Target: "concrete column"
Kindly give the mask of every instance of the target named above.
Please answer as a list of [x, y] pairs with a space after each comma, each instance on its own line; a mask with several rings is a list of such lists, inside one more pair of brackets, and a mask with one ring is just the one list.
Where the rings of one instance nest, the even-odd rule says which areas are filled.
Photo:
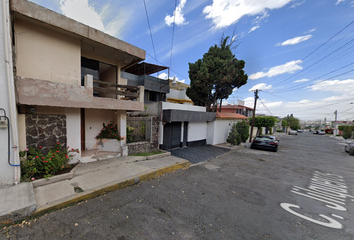
[[121, 137], [124, 137], [124, 140], [121, 140], [121, 152], [122, 156], [128, 156], [128, 148], [126, 144], [126, 111], [117, 111], [116, 116], [116, 121], [119, 131]]
[[143, 86], [139, 86], [139, 99], [138, 97], [137, 101], [142, 102], [144, 102], [144, 93], [145, 87]]

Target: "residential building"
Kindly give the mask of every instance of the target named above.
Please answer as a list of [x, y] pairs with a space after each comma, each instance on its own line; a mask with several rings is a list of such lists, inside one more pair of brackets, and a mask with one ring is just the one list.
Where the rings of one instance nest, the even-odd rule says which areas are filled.
[[[7, 49], [13, 57], [13, 77], [1, 77], [0, 81], [5, 83], [8, 78], [11, 84], [15, 85], [16, 105], [17, 114], [12, 118], [17, 120], [17, 129], [11, 131], [12, 138], [18, 134], [18, 150], [24, 150], [29, 147], [43, 146], [43, 151], [47, 151], [54, 144], [58, 142], [61, 146], [79, 149], [80, 154], [76, 155], [77, 159], [89, 157], [104, 149], [104, 142], [95, 139], [102, 128], [103, 123], [113, 122], [117, 126], [121, 136], [126, 137], [126, 113], [130, 111], [142, 111], [144, 107], [144, 87], [129, 86], [121, 77], [121, 71], [145, 59], [145, 51], [100, 31], [40, 6], [26, 0], [12, 0], [10, 4], [10, 11], [8, 33], [13, 38]], [[129, 154], [124, 139], [119, 144], [119, 150], [115, 149], [113, 154], [117, 156]], [[1, 94], [1, 103], [6, 103], [4, 108], [10, 113], [11, 98], [6, 98], [6, 94]], [[12, 151], [11, 161], [15, 163], [18, 156], [18, 151]], [[0, 184], [9, 183], [9, 178], [6, 174], [7, 180], [1, 181]], [[0, 170], [4, 167], [1, 160]], [[4, 131], [0, 131], [3, 140]], [[1, 152], [5, 153], [4, 149], [0, 148]], [[7, 166], [5, 172], [10, 172]]]
[[[222, 105], [221, 110], [221, 112], [228, 113], [235, 113], [243, 115], [247, 117], [252, 117], [253, 113], [253, 108], [252, 108], [245, 106], [243, 101], [240, 101], [241, 104], [232, 104]], [[217, 107], [217, 112], [219, 112], [220, 108], [220, 106]]]

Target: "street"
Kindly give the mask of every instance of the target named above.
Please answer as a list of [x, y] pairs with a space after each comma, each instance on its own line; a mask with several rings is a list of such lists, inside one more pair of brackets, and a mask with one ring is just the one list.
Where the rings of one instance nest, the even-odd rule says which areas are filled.
[[2, 230], [0, 234], [0, 239], [174, 239], [354, 239], [354, 233], [354, 174], [354, 157], [345, 153], [343, 143], [327, 136], [319, 136], [306, 131], [297, 135], [285, 135], [280, 137], [280, 146], [277, 153], [245, 148], [193, 166], [187, 169], [164, 175], [158, 179], [142, 182], [131, 187], [105, 194], [90, 200]]

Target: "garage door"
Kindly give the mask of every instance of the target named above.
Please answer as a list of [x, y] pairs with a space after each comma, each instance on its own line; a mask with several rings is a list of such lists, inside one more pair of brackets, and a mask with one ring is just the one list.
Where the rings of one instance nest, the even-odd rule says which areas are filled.
[[164, 125], [163, 140], [163, 144], [162, 149], [171, 149], [180, 147], [181, 133], [181, 122], [170, 122], [172, 123], [167, 123]]

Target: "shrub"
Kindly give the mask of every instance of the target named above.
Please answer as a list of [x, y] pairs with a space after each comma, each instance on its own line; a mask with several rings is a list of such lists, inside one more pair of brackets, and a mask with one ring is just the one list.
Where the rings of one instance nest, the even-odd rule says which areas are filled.
[[117, 125], [112, 122], [111, 122], [106, 126], [104, 122], [103, 124], [103, 128], [102, 128], [100, 133], [94, 138], [99, 139], [104, 139], [102, 138], [113, 139], [122, 140], [125, 138], [120, 136], [118, 131], [117, 129]]
[[53, 146], [53, 148], [48, 152], [47, 156], [42, 153], [42, 147], [40, 146], [37, 148], [30, 147], [29, 149], [26, 149], [27, 153], [27, 157], [25, 161], [21, 161], [21, 180], [33, 180], [37, 177], [42, 175], [46, 178], [53, 176], [56, 173], [61, 170], [69, 167], [68, 163], [72, 155], [69, 155], [70, 152], [79, 152], [78, 149], [62, 149], [60, 144], [58, 143]]
[[240, 134], [241, 142], [246, 142], [249, 137], [249, 128], [250, 128], [248, 123], [245, 121], [241, 121], [243, 122], [238, 122], [236, 125], [236, 131]]
[[242, 136], [238, 133], [237, 129], [237, 125], [238, 124], [234, 123], [231, 128], [231, 130], [228, 137], [226, 141], [231, 144], [234, 145], [238, 145], [242, 142], [241, 137]]
[[282, 133], [283, 131], [284, 130], [278, 129], [277, 132]]
[[346, 139], [351, 138], [352, 134], [352, 127], [350, 126], [344, 126], [343, 130], [343, 134], [342, 135], [344, 139]]

